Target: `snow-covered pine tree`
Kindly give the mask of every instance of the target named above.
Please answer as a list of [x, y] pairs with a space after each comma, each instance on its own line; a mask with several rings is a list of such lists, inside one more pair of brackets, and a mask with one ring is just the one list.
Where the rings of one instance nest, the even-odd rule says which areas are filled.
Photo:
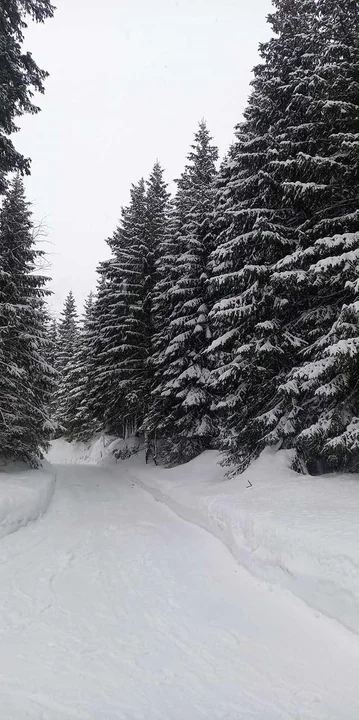
[[158, 329], [159, 317], [154, 308], [154, 289], [156, 281], [158, 254], [164, 231], [168, 196], [161, 166], [156, 162], [147, 184], [142, 180], [131, 188], [131, 202], [127, 208], [123, 208], [121, 221], [112, 238], [108, 240], [113, 256], [99, 266], [99, 272], [101, 280], [94, 312], [95, 334], [93, 366], [93, 388], [90, 401], [93, 415], [101, 427], [112, 433], [127, 436], [137, 431], [145, 432], [146, 438], [150, 432], [148, 409], [150, 393], [153, 382], [153, 338]]
[[277, 422], [269, 438], [273, 442], [280, 442], [297, 447], [298, 465], [317, 473], [324, 470], [357, 469], [359, 460], [359, 398], [358, 383], [359, 311], [358, 298], [359, 240], [358, 186], [359, 182], [359, 22], [358, 3], [353, 0], [317, 0], [316, 7], [320, 30], [316, 44], [317, 53], [314, 71], [303, 78], [298, 96], [293, 98], [292, 122], [284, 146], [280, 147], [276, 171], [281, 176], [287, 203], [296, 211], [299, 246], [296, 251], [277, 266], [274, 280], [280, 293], [290, 286], [289, 299], [296, 298], [295, 328], [306, 344], [301, 363], [290, 373], [281, 387], [275, 412]]
[[[171, 291], [177, 279], [178, 261], [181, 254], [180, 233], [181, 222], [179, 209], [180, 203], [179, 194], [167, 204], [164, 232], [159, 248], [159, 255], [156, 266], [156, 282], [154, 288], [153, 305], [154, 331], [152, 339], [151, 365], [152, 371], [152, 386], [148, 412], [146, 418], [146, 426], [156, 448], [156, 453], [159, 459], [167, 460], [167, 450], [164, 444], [164, 438], [168, 439], [172, 436], [169, 427], [173, 398], [168, 392], [164, 392], [168, 367], [168, 357], [166, 353], [169, 341], [169, 319], [172, 313], [174, 304], [171, 295]], [[162, 440], [157, 448], [157, 439]]]
[[[88, 322], [91, 339], [91, 350], [89, 354], [89, 366], [90, 385], [87, 403], [90, 422], [94, 424], [98, 431], [106, 430], [122, 436], [121, 419], [121, 397], [118, 387], [118, 378], [115, 380], [117, 337], [117, 314], [113, 306], [116, 293], [116, 285], [118, 278], [118, 273], [114, 271], [114, 262], [113, 257], [109, 260], [101, 262], [96, 271], [100, 274], [91, 315]], [[107, 418], [109, 414], [118, 419], [116, 427], [110, 427]], [[119, 402], [118, 407], [114, 405], [115, 395]]]
[[251, 95], [244, 122], [236, 128], [236, 140], [222, 169], [217, 184], [215, 219], [218, 235], [218, 245], [211, 257], [212, 278], [211, 287], [215, 302], [211, 317], [214, 328], [214, 340], [209, 350], [215, 355], [216, 369], [212, 375], [213, 389], [217, 396], [216, 410], [221, 421], [221, 445], [242, 469], [257, 455], [266, 443], [263, 416], [270, 417], [275, 390], [294, 363], [301, 344], [296, 334], [287, 331], [287, 322], [293, 311], [287, 300], [282, 298], [273, 285], [271, 267], [296, 247], [296, 234], [293, 225], [293, 209], [286, 206], [282, 185], [274, 170], [279, 142], [285, 143], [286, 130], [293, 120], [288, 111], [301, 80], [313, 63], [313, 41], [315, 25], [315, 0], [275, 0], [276, 11], [268, 19], [276, 35], [259, 49], [264, 62], [255, 68]]
[[167, 184], [164, 180], [162, 167], [157, 160], [147, 183], [146, 202], [146, 228], [143, 247], [144, 296], [143, 303], [144, 321], [148, 339], [146, 412], [142, 426], [147, 447], [156, 445], [156, 435], [153, 431], [153, 418], [151, 418], [152, 404], [152, 391], [156, 384], [156, 372], [158, 355], [164, 324], [168, 321], [168, 317], [165, 318], [166, 306], [166, 299], [162, 294], [165, 290], [163, 285], [162, 262], [166, 264], [166, 260], [161, 254], [164, 247], [167, 225], [169, 202], [169, 194], [167, 190]]
[[54, 373], [54, 381], [50, 400], [48, 406], [48, 412], [50, 419], [54, 422], [54, 426], [53, 430], [55, 431], [55, 422], [56, 402], [59, 376], [56, 369], [58, 356], [58, 343], [57, 320], [49, 316], [47, 319], [46, 324], [47, 344], [45, 350], [45, 360], [52, 369]]
[[[211, 215], [213, 207], [213, 185], [216, 174], [217, 148], [211, 143], [212, 139], [204, 121], [201, 121], [188, 157], [188, 162], [182, 177], [178, 182], [177, 204], [178, 212], [177, 228], [175, 237], [178, 249], [176, 266], [172, 275], [175, 280], [173, 287], [169, 289], [170, 309], [167, 346], [165, 350], [166, 367], [163, 367], [163, 380], [160, 387], [161, 394], [170, 406], [170, 412], [162, 419], [161, 426], [165, 438], [171, 442], [166, 462], [183, 461], [192, 457], [205, 448], [209, 447], [214, 433], [214, 427], [210, 412], [211, 398], [208, 388], [209, 368], [208, 356], [204, 353], [210, 338], [208, 318], [208, 259], [215, 242], [211, 227]], [[169, 256], [174, 255], [171, 246]]]
[[95, 310], [95, 322], [98, 328], [98, 337], [94, 346], [94, 384], [91, 396], [91, 404], [93, 415], [105, 430], [111, 433], [126, 436], [135, 432], [141, 426], [146, 410], [148, 394], [148, 373], [147, 366], [149, 350], [148, 333], [144, 312], [145, 284], [144, 272], [146, 239], [146, 192], [145, 183], [142, 179], [138, 184], [132, 186], [130, 205], [122, 210], [122, 217], [120, 223], [113, 236], [107, 241], [112, 252], [112, 257], [99, 265], [100, 285]]
[[44, 92], [44, 83], [47, 73], [39, 68], [32, 57], [31, 53], [23, 51], [24, 31], [27, 27], [26, 20], [29, 15], [37, 22], [42, 22], [46, 19], [53, 16], [54, 7], [49, 0], [12, 0], [6, 2], [2, 2], [0, 6], [0, 51], [1, 85], [0, 138], [0, 193], [2, 194], [6, 185], [6, 174], [11, 171], [17, 170], [28, 173], [30, 162], [15, 147], [9, 136], [17, 131], [16, 118], [26, 113], [36, 113], [40, 110], [33, 102], [34, 92]]
[[65, 419], [68, 417], [70, 397], [73, 388], [72, 384], [74, 359], [78, 348], [78, 320], [75, 299], [72, 290], [70, 290], [65, 300], [62, 312], [59, 319], [57, 328], [58, 338], [58, 349], [55, 367], [57, 374], [57, 388], [53, 404], [54, 408], [54, 421], [57, 434], [63, 434], [65, 427]]
[[0, 382], [0, 444], [2, 457], [9, 459], [17, 458], [37, 465], [47, 447], [52, 428], [47, 411], [53, 387], [53, 373], [46, 360], [48, 346], [44, 300], [50, 294], [46, 287], [47, 279], [36, 272], [44, 252], [36, 247], [30, 209], [25, 197], [22, 180], [17, 175], [10, 184], [1, 210], [0, 225], [0, 358], [1, 365]]
[[95, 297], [91, 291], [85, 303], [83, 317], [79, 328], [78, 335], [75, 345], [75, 351], [73, 359], [69, 365], [66, 375], [66, 384], [68, 388], [68, 394], [61, 422], [65, 430], [64, 435], [69, 442], [76, 441], [85, 441], [92, 437], [97, 428], [89, 407], [89, 399], [92, 388], [93, 374], [93, 326]]
[[55, 318], [49, 318], [47, 323], [48, 345], [46, 353], [46, 359], [50, 366], [54, 368], [56, 364], [57, 360], [58, 350], [58, 341], [57, 322]]

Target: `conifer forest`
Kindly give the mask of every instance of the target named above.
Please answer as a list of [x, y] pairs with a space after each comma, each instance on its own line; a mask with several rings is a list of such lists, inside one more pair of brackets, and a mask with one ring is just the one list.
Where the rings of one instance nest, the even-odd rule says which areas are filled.
[[359, 0], [56, 0], [7, 0], [0, 1], [0, 720], [359, 720], [359, 541]]
[[0, 432], [4, 456], [38, 463], [52, 438], [63, 436], [69, 441], [86, 440], [103, 431], [117, 437], [142, 436], [149, 457], [168, 467], [185, 462], [207, 449], [222, 449], [226, 462], [242, 471], [268, 446], [294, 449], [294, 469], [314, 475], [334, 471], [358, 471], [359, 457], [359, 5], [358, 0], [273, 0], [270, 40], [260, 46], [260, 63], [254, 68], [247, 106], [234, 131], [233, 142], [222, 159], [204, 119], [200, 119], [172, 194], [164, 168], [157, 159], [149, 177], [138, 179], [130, 188], [130, 203], [118, 211], [120, 219], [107, 241], [111, 256], [98, 264], [98, 281], [83, 310], [77, 309], [72, 287], [59, 318], [51, 317], [48, 305], [49, 284], [41, 269], [45, 260], [37, 244], [36, 229], [22, 181], [31, 166], [11, 141], [18, 115], [37, 112], [32, 93], [42, 91], [47, 72], [39, 69], [31, 55], [22, 55], [23, 10], [41, 23], [55, 11], [48, 0], [14, 0], [1, 6], [1, 67], [7, 83], [0, 115], [0, 190], [3, 196], [0, 223], [0, 355], [1, 359]]

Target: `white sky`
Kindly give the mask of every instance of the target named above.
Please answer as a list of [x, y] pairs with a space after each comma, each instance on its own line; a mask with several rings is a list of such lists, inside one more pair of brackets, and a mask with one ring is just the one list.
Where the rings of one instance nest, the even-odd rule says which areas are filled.
[[44, 25], [32, 27], [27, 34], [26, 46], [39, 64], [50, 72], [45, 95], [40, 98], [41, 114], [21, 120], [22, 129], [15, 139], [18, 148], [32, 159], [32, 176], [27, 182], [28, 199], [34, 204], [34, 217], [45, 224], [48, 236], [46, 248], [50, 255], [54, 311], [58, 310], [71, 287], [80, 305], [90, 290], [95, 288], [97, 263], [109, 253], [104, 239], [112, 234], [120, 214], [120, 207], [128, 202], [130, 184], [148, 176], [157, 157], [165, 168], [167, 182], [180, 175], [199, 120], [204, 117], [222, 156], [233, 138], [233, 127], [240, 119], [247, 100], [252, 67], [258, 61], [257, 44], [269, 37], [269, 29], [264, 19], [271, 9], [270, 0], [100, 0], [58, 0], [55, 18]]

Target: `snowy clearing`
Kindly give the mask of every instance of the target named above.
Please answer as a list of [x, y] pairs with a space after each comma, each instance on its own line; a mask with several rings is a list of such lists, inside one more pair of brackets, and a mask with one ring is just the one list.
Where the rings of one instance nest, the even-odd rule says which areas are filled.
[[239, 567], [224, 546], [214, 536], [183, 520], [132, 482], [127, 481], [125, 464], [114, 469], [85, 466], [58, 466], [56, 493], [47, 513], [41, 520], [0, 541], [0, 610], [1, 624], [0, 669], [1, 715], [8, 720], [184, 720], [257, 718], [261, 720], [300, 718], [322, 720], [357, 720], [359, 712], [359, 688], [357, 680], [359, 638], [307, 607], [299, 600], [280, 589], [261, 582]]
[[15, 531], [40, 517], [46, 510], [54, 493], [55, 477], [54, 469], [45, 461], [43, 467], [36, 470], [31, 470], [21, 463], [5, 466], [0, 470], [0, 538]]

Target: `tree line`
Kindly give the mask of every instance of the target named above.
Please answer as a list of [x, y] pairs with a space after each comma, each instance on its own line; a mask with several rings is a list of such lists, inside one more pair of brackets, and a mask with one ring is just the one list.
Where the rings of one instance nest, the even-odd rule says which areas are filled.
[[97, 290], [88, 300], [82, 322], [78, 322], [74, 298], [70, 292], [59, 322], [49, 326], [46, 367], [55, 366], [59, 381], [47, 407], [54, 426], [70, 440], [89, 439], [96, 431], [122, 436], [141, 433], [159, 461], [170, 465], [188, 460], [206, 448], [221, 448], [229, 462], [242, 470], [268, 445], [293, 449], [295, 468], [314, 473], [336, 470], [357, 470], [359, 456], [358, 283], [359, 235], [358, 185], [359, 181], [359, 2], [352, 0], [275, 0], [273, 13], [267, 18], [274, 35], [260, 47], [261, 62], [255, 67], [248, 104], [226, 157], [218, 168], [218, 151], [203, 120], [200, 124], [172, 198], [169, 194], [160, 163], [156, 163], [148, 180], [132, 185], [129, 205], [123, 208], [118, 226], [108, 242], [112, 257], [100, 264]]
[[48, 312], [46, 301], [48, 295], [47, 280], [39, 271], [43, 263], [44, 253], [37, 245], [37, 232], [32, 219], [30, 206], [26, 201], [22, 176], [30, 173], [30, 160], [17, 150], [12, 138], [18, 129], [17, 119], [27, 113], [36, 114], [40, 108], [33, 103], [34, 92], [43, 93], [47, 72], [39, 68], [30, 52], [24, 50], [24, 34], [29, 18], [40, 23], [53, 16], [54, 8], [48, 0], [7, 0], [0, 4], [0, 84], [1, 96], [0, 119], [0, 193], [2, 200], [0, 215], [0, 439], [1, 457], [6, 461], [20, 459], [35, 465], [42, 456], [54, 431], [48, 408], [55, 389], [55, 372], [46, 359], [48, 344], [47, 330]]

